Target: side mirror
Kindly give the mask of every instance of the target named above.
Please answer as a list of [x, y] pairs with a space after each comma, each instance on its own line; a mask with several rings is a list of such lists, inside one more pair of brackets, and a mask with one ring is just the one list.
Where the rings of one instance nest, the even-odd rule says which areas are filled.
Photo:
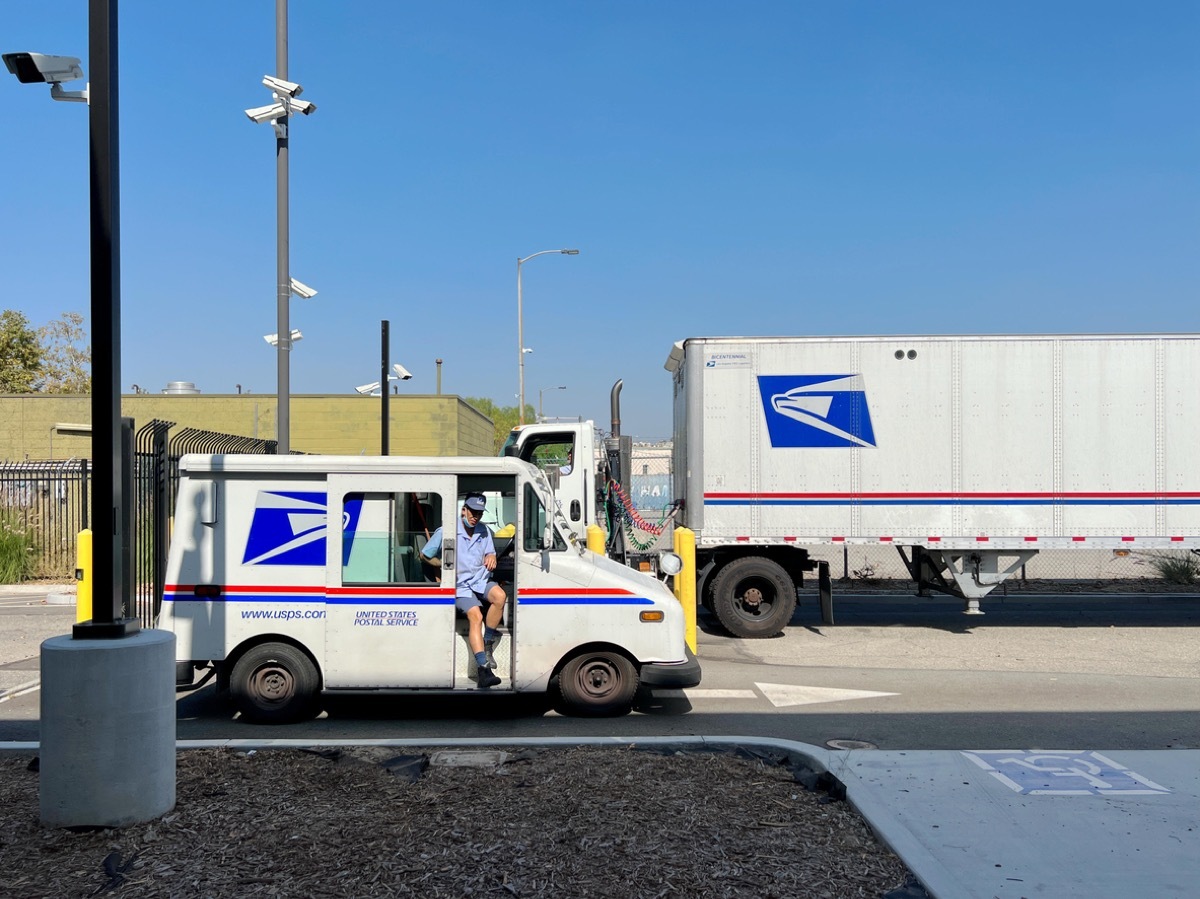
[[553, 532], [551, 526], [547, 525], [542, 534], [541, 548], [544, 550], [548, 550], [552, 549], [554, 545]]

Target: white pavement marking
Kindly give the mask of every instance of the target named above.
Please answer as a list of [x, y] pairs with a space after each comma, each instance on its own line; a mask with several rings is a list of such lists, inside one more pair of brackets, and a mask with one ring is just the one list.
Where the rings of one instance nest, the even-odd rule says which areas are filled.
[[687, 689], [657, 689], [653, 691], [655, 696], [671, 698], [706, 699], [756, 699], [758, 695], [755, 691], [747, 689], [691, 688]]
[[40, 681], [32, 681], [18, 686], [6, 691], [0, 691], [0, 703], [7, 701], [11, 699], [40, 689]]
[[790, 685], [763, 683], [754, 684], [771, 703], [779, 707], [834, 702], [899, 695], [895, 693]]

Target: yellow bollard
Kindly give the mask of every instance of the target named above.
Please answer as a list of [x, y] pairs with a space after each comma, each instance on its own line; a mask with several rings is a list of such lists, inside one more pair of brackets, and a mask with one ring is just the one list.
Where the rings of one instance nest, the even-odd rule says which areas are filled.
[[603, 528], [595, 524], [589, 524], [586, 529], [586, 543], [589, 550], [601, 556], [605, 555], [605, 550], [606, 536]]
[[694, 530], [677, 526], [674, 531], [674, 550], [681, 558], [683, 565], [681, 572], [674, 577], [674, 592], [684, 611], [685, 629], [685, 641], [693, 653], [697, 653], [696, 561]]
[[77, 584], [76, 623], [83, 622], [92, 619], [93, 593], [92, 573], [93, 547], [93, 532], [89, 529], [84, 529], [77, 534], [76, 549], [77, 568], [75, 573]]

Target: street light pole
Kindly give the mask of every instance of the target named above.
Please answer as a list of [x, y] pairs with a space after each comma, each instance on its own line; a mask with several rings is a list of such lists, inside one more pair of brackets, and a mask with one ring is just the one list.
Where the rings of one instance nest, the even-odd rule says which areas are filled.
[[517, 294], [519, 378], [519, 391], [518, 398], [519, 402], [518, 419], [518, 424], [524, 424], [525, 397], [524, 376], [524, 357], [527, 351], [524, 345], [523, 332], [523, 308], [521, 267], [523, 263], [534, 257], [550, 253], [557, 253], [565, 255], [578, 255], [579, 249], [557, 249], [540, 251], [517, 260]]
[[124, 637], [139, 632], [138, 619], [123, 617], [125, 600], [130, 596], [130, 574], [122, 548], [130, 518], [126, 513], [129, 498], [123, 463], [120, 406], [120, 232], [119, 199], [117, 0], [93, 0], [89, 7], [89, 51], [90, 61], [89, 110], [91, 189], [91, 308], [93, 341], [91, 414], [94, 469], [92, 489], [97, 511], [93, 551], [93, 597], [92, 618], [73, 627], [74, 638]]
[[544, 419], [543, 410], [543, 394], [546, 389], [557, 390], [563, 390], [567, 389], [565, 385], [561, 386], [539, 388], [538, 420], [540, 421]]
[[[283, 455], [290, 454], [290, 353], [291, 349], [289, 313], [291, 290], [289, 267], [289, 176], [288, 154], [289, 122], [285, 116], [281, 128], [276, 127], [277, 173], [277, 333], [279, 337], [277, 347], [277, 453]], [[288, 0], [276, 0], [276, 76], [284, 81], [288, 80]]]

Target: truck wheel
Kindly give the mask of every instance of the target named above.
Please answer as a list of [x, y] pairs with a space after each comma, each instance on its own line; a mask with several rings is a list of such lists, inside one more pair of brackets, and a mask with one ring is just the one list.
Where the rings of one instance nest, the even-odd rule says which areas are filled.
[[718, 572], [713, 582], [713, 610], [723, 627], [734, 636], [745, 638], [766, 638], [780, 633], [790, 620], [796, 608], [796, 595], [794, 582], [782, 567], [769, 559], [761, 557], [744, 557], [729, 563]]
[[229, 689], [235, 705], [244, 719], [257, 723], [292, 723], [310, 718], [316, 711], [319, 680], [315, 666], [304, 652], [293, 646], [281, 643], [267, 643], [249, 649], [235, 664], [229, 676]]
[[639, 683], [638, 674], [633, 664], [620, 653], [604, 651], [587, 651], [576, 656], [565, 664], [558, 677], [558, 688], [566, 712], [585, 717], [601, 717], [627, 714], [631, 709]]

